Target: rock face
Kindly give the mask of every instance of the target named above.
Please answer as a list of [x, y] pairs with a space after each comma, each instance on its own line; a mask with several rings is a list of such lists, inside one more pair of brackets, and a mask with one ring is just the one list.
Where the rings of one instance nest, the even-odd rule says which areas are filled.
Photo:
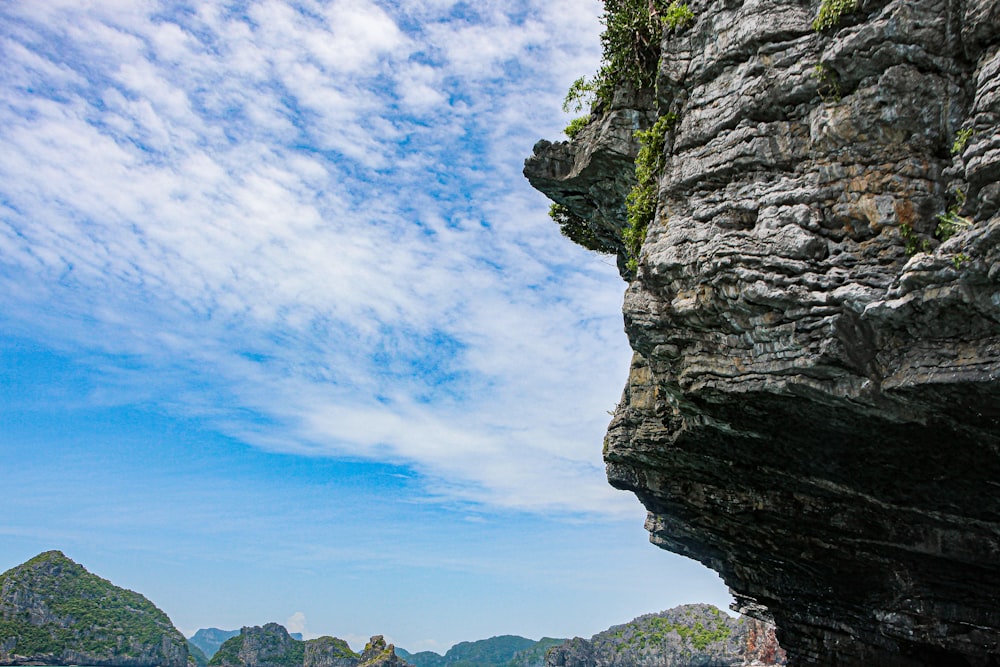
[[[658, 205], [624, 298], [625, 328], [635, 353], [630, 376], [604, 443], [609, 482], [634, 492], [649, 511], [647, 526], [656, 545], [700, 560], [720, 573], [746, 613], [775, 621], [791, 665], [1000, 665], [1000, 246], [1000, 3], [990, 0], [863, 0], [831, 30], [813, 31], [820, 0], [693, 0], [694, 23], [664, 36], [655, 97], [646, 108], [611, 108], [569, 143], [539, 143], [524, 170], [531, 183], [606, 234], [625, 225], [622, 193], [632, 177], [625, 157], [636, 152], [618, 117], [648, 125], [650, 115], [678, 114], [668, 137]], [[933, 235], [943, 215], [959, 232], [943, 243]]]
[[713, 606], [701, 604], [682, 606], [656, 614], [644, 615], [626, 624], [615, 626], [588, 639], [574, 638], [549, 651], [546, 656], [545, 667], [733, 667], [745, 665], [769, 665], [784, 664], [785, 656], [777, 646], [773, 628], [751, 618], [733, 619]]
[[44, 553], [0, 575], [0, 665], [33, 664], [64, 665], [95, 665], [113, 667], [186, 667], [188, 660], [187, 642], [165, 614], [139, 593], [120, 588], [93, 574], [58, 551]]

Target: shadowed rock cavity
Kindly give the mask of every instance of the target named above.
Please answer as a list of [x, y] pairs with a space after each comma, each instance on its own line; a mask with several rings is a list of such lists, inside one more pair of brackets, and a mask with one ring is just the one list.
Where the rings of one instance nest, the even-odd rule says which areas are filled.
[[[623, 94], [570, 143], [539, 142], [524, 171], [532, 185], [589, 222], [597, 233], [620, 237], [637, 146], [629, 131], [650, 125], [658, 113], [677, 112], [679, 120], [667, 138], [667, 165], [659, 182], [659, 208], [646, 236], [635, 274], [625, 270], [624, 321], [634, 355], [630, 376], [603, 446], [610, 483], [634, 492], [649, 511], [647, 526], [654, 544], [699, 560], [720, 573], [747, 614], [774, 621], [792, 665], [1000, 665], [1000, 254], [1000, 4], [990, 0], [865, 0], [833, 30], [817, 34], [811, 27], [819, 0], [693, 1], [694, 24], [664, 38], [656, 95]], [[933, 233], [948, 208], [972, 223], [943, 244]], [[962, 146], [954, 144], [963, 129], [973, 131]]]

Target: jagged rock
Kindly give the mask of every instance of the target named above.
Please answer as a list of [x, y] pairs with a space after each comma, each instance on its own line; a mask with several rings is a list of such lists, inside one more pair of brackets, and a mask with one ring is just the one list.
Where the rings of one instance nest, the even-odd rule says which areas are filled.
[[614, 102], [605, 113], [592, 115], [591, 121], [580, 133], [575, 141], [553, 143], [542, 139], [534, 146], [535, 159], [530, 158], [525, 174], [532, 186], [544, 192], [555, 202], [564, 206], [574, 215], [587, 221], [595, 238], [618, 253], [620, 270], [625, 271], [624, 253], [620, 232], [626, 223], [625, 198], [635, 183], [634, 163], [639, 147], [634, 135], [637, 130], [645, 129], [655, 121], [654, 101], [651, 94], [628, 90], [616, 96]]
[[378, 635], [371, 637], [364, 650], [357, 667], [413, 667], [395, 654], [395, 646], [391, 644], [387, 645], [382, 635]]
[[730, 617], [711, 605], [696, 604], [682, 606], [663, 612], [641, 616], [626, 624], [615, 626], [588, 639], [574, 638], [549, 651], [546, 657], [546, 667], [734, 667], [746, 665], [784, 665], [785, 657], [775, 640], [773, 627], [755, 619]]
[[[657, 86], [657, 108], [677, 112], [679, 121], [668, 136], [667, 164], [659, 183], [659, 206], [624, 298], [625, 327], [635, 354], [626, 390], [604, 441], [609, 481], [633, 491], [649, 510], [647, 527], [655, 544], [697, 559], [720, 572], [747, 613], [775, 621], [792, 665], [996, 665], [1000, 654], [1000, 374], [1000, 11], [994, 0], [864, 0], [833, 29], [818, 34], [810, 27], [820, 0], [708, 0], [690, 3], [697, 17], [689, 29], [665, 34]], [[552, 197], [602, 190], [595, 183], [624, 184], [630, 177], [617, 139], [605, 149], [596, 130], [569, 144], [538, 145], [524, 170], [530, 181]], [[932, 235], [948, 209], [974, 223], [943, 243]], [[599, 225], [622, 187], [614, 184], [589, 217]], [[566, 155], [587, 156], [603, 176], [582, 163], [565, 170]], [[962, 129], [974, 131], [963, 145], [954, 144]]]
[[93, 574], [58, 551], [48, 551], [0, 575], [0, 665], [40, 664], [55, 665], [91, 665], [113, 667], [186, 667], [188, 660], [187, 642], [165, 614], [139, 593], [120, 588]]

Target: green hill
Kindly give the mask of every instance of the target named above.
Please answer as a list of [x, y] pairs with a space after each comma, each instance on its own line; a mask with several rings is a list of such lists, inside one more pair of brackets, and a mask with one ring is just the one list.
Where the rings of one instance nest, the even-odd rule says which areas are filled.
[[186, 667], [189, 657], [186, 640], [163, 612], [140, 594], [120, 588], [93, 574], [58, 551], [48, 551], [0, 575], [0, 665], [31, 663], [57, 665], [81, 664], [114, 667]]
[[561, 644], [564, 640], [546, 638], [537, 642], [523, 637], [511, 635], [504, 635], [471, 642], [462, 642], [455, 645], [444, 655], [428, 651], [412, 654], [397, 648], [398, 654], [416, 667], [539, 667], [544, 664], [544, 652], [553, 646]]
[[549, 649], [562, 644], [566, 640], [553, 638], [544, 637], [532, 646], [528, 648], [518, 651], [507, 664], [507, 667], [544, 667], [545, 663], [545, 655]]

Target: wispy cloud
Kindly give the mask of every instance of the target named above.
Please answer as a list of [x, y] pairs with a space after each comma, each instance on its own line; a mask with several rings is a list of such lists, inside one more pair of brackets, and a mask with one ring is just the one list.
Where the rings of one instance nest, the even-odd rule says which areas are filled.
[[218, 428], [260, 447], [317, 456], [372, 457], [413, 466], [433, 496], [524, 509], [617, 512], [635, 505], [605, 486], [599, 442], [626, 370], [628, 354], [617, 311], [622, 287], [609, 263], [571, 247], [545, 217], [545, 204], [520, 178], [520, 165], [537, 136], [559, 130], [559, 94], [573, 78], [595, 68], [598, 3], [415, 1], [391, 4], [360, 0], [190, 3], [39, 0], [0, 6], [0, 142], [0, 321], [5, 329], [81, 354], [131, 397], [210, 417]]

